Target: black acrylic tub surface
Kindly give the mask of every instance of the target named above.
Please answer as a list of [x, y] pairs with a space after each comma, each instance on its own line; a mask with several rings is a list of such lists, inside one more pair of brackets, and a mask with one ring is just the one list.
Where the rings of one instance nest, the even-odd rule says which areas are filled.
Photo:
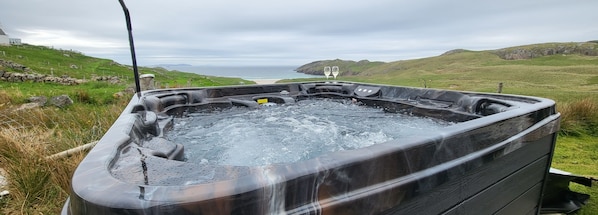
[[[73, 176], [71, 195], [62, 214], [400, 214], [538, 214], [560, 119], [553, 101], [541, 98], [496, 94], [475, 93], [344, 82], [309, 82], [303, 83], [156, 90], [143, 92], [141, 97], [135, 96], [115, 123], [79, 165]], [[236, 106], [257, 107], [259, 101], [291, 104], [298, 100], [321, 97], [328, 98], [348, 99], [360, 104], [380, 107], [387, 111], [446, 120], [454, 124], [424, 136], [418, 136], [395, 140], [359, 149], [329, 153], [309, 160], [292, 163], [257, 166], [221, 166], [210, 164], [195, 164], [182, 161], [184, 156], [184, 144], [176, 144], [163, 139], [163, 135], [173, 126], [172, 117], [183, 117], [189, 113]], [[206, 172], [212, 173], [212, 177], [206, 178]]]

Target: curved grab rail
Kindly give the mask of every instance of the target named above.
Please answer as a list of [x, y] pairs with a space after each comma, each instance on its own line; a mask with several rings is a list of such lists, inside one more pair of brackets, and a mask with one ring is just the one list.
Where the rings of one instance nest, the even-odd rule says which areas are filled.
[[131, 23], [130, 19], [130, 15], [128, 10], [123, 0], [119, 0], [120, 5], [123, 9], [125, 15], [128, 33], [130, 49], [131, 53], [133, 67], [136, 90], [137, 97], [141, 97], [141, 93], [138, 69], [136, 59], [134, 44], [133, 40]]

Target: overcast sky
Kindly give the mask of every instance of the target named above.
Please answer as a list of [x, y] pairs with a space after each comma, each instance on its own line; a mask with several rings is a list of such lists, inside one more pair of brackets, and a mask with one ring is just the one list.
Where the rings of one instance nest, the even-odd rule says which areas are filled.
[[[318, 60], [339, 59], [350, 60], [393, 61], [435, 56], [452, 49], [487, 50], [527, 44], [550, 42], [580, 42], [598, 39], [598, 0], [515, 0], [490, 1], [470, 0], [382, 0], [355, 1], [341, 0], [308, 0], [294, 1], [272, 0], [219, 0], [209, 1], [187, 0], [124, 0], [131, 14], [138, 65], [174, 64], [181, 63], [196, 65], [300, 65]], [[131, 65], [127, 32], [123, 10], [117, 0], [0, 0], [0, 26], [11, 37], [20, 38], [24, 43], [76, 50], [90, 56], [112, 59], [120, 63]]]

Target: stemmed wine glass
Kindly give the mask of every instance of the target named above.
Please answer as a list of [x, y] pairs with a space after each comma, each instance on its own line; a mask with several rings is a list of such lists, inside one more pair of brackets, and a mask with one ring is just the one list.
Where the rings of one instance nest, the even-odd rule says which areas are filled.
[[326, 66], [324, 69], [324, 74], [326, 77], [328, 79], [331, 73], [331, 68], [330, 66]]
[[338, 76], [339, 72], [339, 67], [337, 66], [333, 66], [332, 69], [332, 74], [334, 77], [335, 80], [337, 76]]

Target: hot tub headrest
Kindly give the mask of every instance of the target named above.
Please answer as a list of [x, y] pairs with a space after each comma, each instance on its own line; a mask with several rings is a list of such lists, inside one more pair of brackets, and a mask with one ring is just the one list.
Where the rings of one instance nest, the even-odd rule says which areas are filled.
[[353, 91], [357, 86], [356, 84], [338, 83], [331, 83], [327, 82], [325, 83], [314, 83], [302, 84], [301, 87], [302, 91], [306, 94], [338, 94], [353, 95]]

